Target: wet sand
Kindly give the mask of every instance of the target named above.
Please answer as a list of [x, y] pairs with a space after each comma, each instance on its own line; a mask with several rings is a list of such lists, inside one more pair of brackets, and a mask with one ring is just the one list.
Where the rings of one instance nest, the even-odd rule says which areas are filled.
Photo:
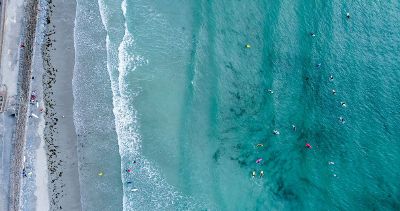
[[73, 32], [75, 16], [75, 1], [49, 1], [46, 22], [46, 26], [42, 56], [43, 58], [44, 73], [43, 77], [44, 99], [46, 108], [45, 115], [45, 125], [44, 132], [45, 146], [47, 154], [49, 177], [48, 186], [49, 184], [50, 206], [50, 210], [81, 210], [80, 192], [78, 168], [77, 157], [77, 146], [75, 130], [73, 119], [73, 107], [72, 80], [74, 64], [74, 43]]

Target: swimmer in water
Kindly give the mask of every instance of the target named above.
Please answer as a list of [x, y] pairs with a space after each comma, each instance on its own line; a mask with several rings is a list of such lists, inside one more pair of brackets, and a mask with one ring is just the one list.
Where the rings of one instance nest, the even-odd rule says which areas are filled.
[[275, 93], [270, 89], [268, 89], [268, 92], [271, 94]]
[[334, 80], [332, 79], [334, 79], [332, 75], [330, 75], [329, 80], [332, 81]]
[[340, 115], [339, 120], [340, 122], [344, 124], [345, 123], [345, 119], [341, 116]]
[[333, 88], [332, 93], [334, 95], [336, 95], [336, 92]]
[[313, 147], [308, 143], [306, 143], [305, 147], [306, 145], [306, 149], [307, 148], [311, 149]]
[[258, 164], [262, 162], [261, 161], [264, 159], [260, 158], [256, 160], [257, 165]]
[[341, 102], [342, 107], [346, 107], [347, 106], [345, 102]]
[[252, 177], [254, 178], [256, 175], [256, 171], [254, 169], [252, 172]]
[[264, 145], [260, 143], [255, 146], [259, 147], [263, 147]]
[[318, 68], [322, 66], [321, 65], [323, 64], [319, 63], [315, 66]]
[[297, 126], [293, 125], [292, 126], [293, 131], [296, 131], [296, 127]]
[[314, 34], [316, 33], [311, 32], [310, 35], [313, 37], [317, 36]]
[[280, 135], [280, 132], [277, 130], [273, 130], [273, 134], [276, 135]]
[[330, 165], [334, 165], [334, 162], [331, 161], [327, 163]]
[[350, 19], [350, 13], [347, 12], [346, 15], [347, 19]]
[[260, 177], [263, 177], [264, 175], [264, 171], [262, 169], [260, 172]]

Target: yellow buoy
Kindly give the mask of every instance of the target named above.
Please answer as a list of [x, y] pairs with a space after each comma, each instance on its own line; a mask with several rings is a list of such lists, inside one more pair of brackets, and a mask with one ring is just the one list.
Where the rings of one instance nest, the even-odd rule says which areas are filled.
[[99, 172], [98, 174], [99, 176], [103, 176], [103, 172]]
[[246, 44], [245, 47], [247, 48], [251, 48], [251, 45], [250, 44]]

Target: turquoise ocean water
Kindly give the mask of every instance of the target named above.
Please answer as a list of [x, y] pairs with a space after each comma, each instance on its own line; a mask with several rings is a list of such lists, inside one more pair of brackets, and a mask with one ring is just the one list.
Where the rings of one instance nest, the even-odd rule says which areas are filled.
[[[89, 210], [400, 210], [400, 114], [399, 110], [400, 100], [400, 5], [399, 1], [338, 1], [322, 1], [300, 0], [296, 1], [226, 0], [102, 0], [94, 1], [78, 0], [75, 34], [76, 63], [74, 73], [75, 121], [79, 144], [80, 175], [83, 209]], [[281, 135], [274, 135], [272, 130], [278, 130]], [[312, 149], [305, 148], [306, 143], [311, 144]], [[264, 177], [258, 176], [262, 169]], [[348, 11], [351, 18], [345, 18]], [[254, 169], [256, 177], [251, 176]]]

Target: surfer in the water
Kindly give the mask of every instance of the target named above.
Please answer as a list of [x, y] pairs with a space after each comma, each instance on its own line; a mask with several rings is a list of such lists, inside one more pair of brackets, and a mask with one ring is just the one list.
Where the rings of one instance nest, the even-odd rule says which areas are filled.
[[340, 122], [344, 124], [345, 123], [345, 119], [341, 116], [340, 115], [339, 120]]

